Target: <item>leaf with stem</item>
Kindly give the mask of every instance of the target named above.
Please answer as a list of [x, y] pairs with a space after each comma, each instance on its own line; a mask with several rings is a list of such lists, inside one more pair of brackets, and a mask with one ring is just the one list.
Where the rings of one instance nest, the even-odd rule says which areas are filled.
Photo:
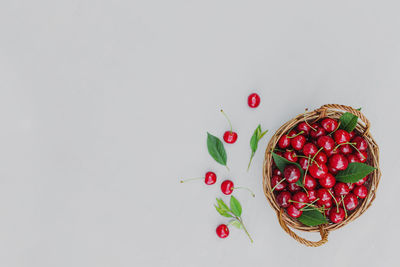
[[213, 159], [219, 163], [224, 166], [229, 170], [227, 166], [227, 157], [225, 149], [223, 144], [219, 138], [207, 132], [207, 146], [209, 154], [211, 155]]
[[247, 170], [248, 171], [250, 167], [252, 160], [255, 154], [258, 147], [258, 143], [263, 136], [269, 131], [267, 130], [263, 132], [262, 133], [261, 125], [259, 124], [256, 129], [255, 129], [251, 138], [250, 141], [251, 155]]

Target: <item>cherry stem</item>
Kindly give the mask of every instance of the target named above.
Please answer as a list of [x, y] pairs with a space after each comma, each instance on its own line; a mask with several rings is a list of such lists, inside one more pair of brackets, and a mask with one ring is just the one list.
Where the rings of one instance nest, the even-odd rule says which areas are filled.
[[249, 163], [248, 162], [247, 172], [248, 172], [253, 158], [254, 156], [254, 152], [252, 152]]
[[253, 197], [255, 197], [255, 195], [253, 191], [246, 187], [233, 187], [233, 189], [244, 189], [250, 192]]
[[302, 131], [292, 136], [289, 136], [286, 138], [290, 139], [298, 136], [304, 133], [304, 131]]
[[353, 145], [357, 143], [346, 142], [344, 143], [338, 144], [333, 150], [333, 151], [337, 150], [340, 146], [344, 145], [348, 145], [355, 146]]
[[330, 191], [331, 190], [327, 190], [332, 197], [336, 204], [337, 210], [338, 213], [339, 211], [339, 205], [336, 199]]
[[358, 148], [354, 145], [356, 143], [348, 143], [355, 149], [356, 149], [363, 158], [366, 159], [365, 157]]
[[230, 119], [228, 117], [225, 112], [221, 109], [221, 113], [224, 115], [228, 122], [230, 126], [230, 131], [232, 134], [232, 128], [233, 130], [232, 125]]
[[230, 171], [229, 167], [226, 165], [224, 166], [226, 167], [228, 171]]
[[317, 199], [310, 203], [305, 204], [307, 205], [307, 206], [300, 209], [300, 210], [304, 210], [305, 208], [310, 206], [315, 207], [317, 206], [313, 205], [315, 202], [319, 200], [319, 198], [317, 198]]
[[344, 196], [342, 195], [341, 197], [343, 205], [343, 207], [345, 212], [345, 216], [347, 219], [348, 216], [344, 201]]
[[[322, 151], [323, 147], [321, 147], [314, 156], [313, 155], [312, 162], [313, 162], [315, 158], [318, 154], [318, 153]], [[318, 164], [317, 165], [319, 168]]]
[[180, 180], [180, 183], [183, 183], [194, 180], [204, 179], [204, 177], [196, 177], [198, 178], [193, 178], [182, 180]]
[[339, 129], [339, 127], [341, 123], [340, 120], [337, 127], [335, 130], [328, 134], [328, 136], [330, 136]]
[[[307, 159], [308, 159], [306, 171], [305, 171], [303, 179], [303, 185], [305, 182], [305, 178], [307, 174], [308, 170], [310, 163], [309, 165], [310, 159], [310, 154]], [[308, 191], [306, 191], [307, 193], [308, 196]]]
[[286, 178], [284, 178], [276, 184], [272, 189], [271, 192], [273, 192], [278, 185], [282, 183], [282, 182], [286, 180]]
[[253, 239], [251, 237], [244, 224], [240, 217], [235, 217], [241, 224], [243, 228], [243, 229], [249, 238], [251, 242], [252, 243], [253, 243]]
[[318, 130], [314, 128], [308, 123], [306, 119], [306, 115], [308, 111], [308, 107], [307, 109], [306, 107], [305, 112], [303, 115], [304, 121], [312, 130], [316, 131]]

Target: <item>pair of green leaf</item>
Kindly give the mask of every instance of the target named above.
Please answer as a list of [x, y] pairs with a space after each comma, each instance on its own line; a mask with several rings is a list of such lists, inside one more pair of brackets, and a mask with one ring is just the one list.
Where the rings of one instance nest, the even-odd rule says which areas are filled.
[[231, 196], [230, 201], [230, 206], [229, 208], [221, 198], [217, 198], [216, 201], [217, 201], [217, 205], [214, 205], [216, 209], [220, 214], [221, 215], [225, 217], [240, 217], [242, 213], [242, 208], [240, 202], [233, 196]]
[[263, 136], [269, 131], [267, 130], [263, 132], [262, 133], [261, 125], [259, 124], [256, 129], [255, 129], [251, 138], [250, 141], [251, 155], [247, 170], [249, 170], [252, 160], [258, 147], [258, 143]]
[[214, 160], [224, 166], [229, 170], [227, 166], [227, 155], [223, 144], [221, 140], [217, 137], [207, 132], [207, 146], [209, 154], [211, 155]]
[[280, 156], [273, 152], [272, 151], [272, 156], [275, 163], [279, 170], [283, 173], [284, 173], [284, 170], [287, 165], [293, 165], [297, 166], [300, 171], [301, 175], [299, 180], [295, 183], [298, 184], [296, 185], [303, 186], [302, 179], [303, 181], [304, 172], [300, 165], [298, 163], [294, 162], [292, 162], [283, 157]]

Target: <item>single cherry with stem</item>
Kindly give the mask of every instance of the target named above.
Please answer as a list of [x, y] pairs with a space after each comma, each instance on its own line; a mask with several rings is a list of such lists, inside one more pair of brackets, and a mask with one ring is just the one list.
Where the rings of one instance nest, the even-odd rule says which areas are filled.
[[234, 187], [234, 183], [230, 180], [226, 180], [221, 183], [221, 190], [223, 194], [228, 195], [232, 194], [233, 190], [236, 189], [244, 189], [250, 192], [253, 197], [255, 197], [255, 195], [249, 188], [243, 187]]
[[224, 141], [227, 143], [231, 144], [236, 142], [238, 136], [236, 132], [233, 132], [232, 127], [231, 121], [230, 120], [224, 111], [221, 108], [221, 113], [224, 115], [228, 122], [230, 127], [230, 131], [226, 131], [223, 136]]
[[258, 107], [260, 103], [260, 97], [257, 93], [253, 93], [248, 96], [248, 103], [249, 107], [254, 108]]
[[190, 181], [204, 179], [205, 184], [210, 185], [214, 184], [216, 182], [217, 178], [216, 174], [213, 172], [210, 171], [205, 174], [205, 177], [190, 178], [190, 179], [181, 180], [180, 183], [182, 183]]
[[216, 232], [218, 236], [218, 237], [223, 238], [225, 238], [229, 236], [229, 229], [226, 224], [221, 224], [216, 228]]

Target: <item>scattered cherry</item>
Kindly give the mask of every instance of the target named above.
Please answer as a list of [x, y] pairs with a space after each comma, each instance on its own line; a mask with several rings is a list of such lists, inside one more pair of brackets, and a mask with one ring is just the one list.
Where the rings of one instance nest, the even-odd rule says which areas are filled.
[[305, 174], [304, 181], [304, 187], [308, 190], [312, 190], [316, 188], [317, 184], [316, 180], [314, 178], [307, 174], [306, 176]]
[[286, 210], [289, 216], [294, 217], [292, 218], [297, 218], [301, 216], [302, 215], [302, 211], [298, 210], [292, 203], [291, 206], [290, 204]]
[[248, 103], [249, 107], [254, 108], [258, 107], [260, 103], [260, 96], [258, 94], [254, 93], [253, 93], [249, 95], [248, 99]]
[[218, 237], [223, 238], [224, 238], [228, 237], [229, 233], [229, 229], [228, 229], [227, 225], [223, 224], [221, 224], [216, 228], [216, 232], [218, 236]]
[[286, 180], [290, 183], [294, 183], [298, 181], [300, 177], [301, 174], [300, 171], [297, 166], [293, 165], [287, 165], [284, 169], [284, 176]]
[[337, 170], [344, 170], [346, 169], [348, 165], [348, 161], [346, 157], [342, 154], [336, 154], [332, 156], [331, 156], [329, 160], [329, 165], [333, 168]]
[[204, 180], [205, 184], [210, 185], [214, 184], [216, 182], [217, 178], [216, 174], [213, 172], [210, 171], [206, 173], [204, 178], [203, 177], [187, 179], [185, 180], [181, 180], [180, 183], [182, 183], [194, 180], [204, 179]]
[[334, 133], [334, 139], [337, 144], [341, 144], [346, 143], [350, 141], [350, 136], [348, 132], [344, 130], [340, 129]]
[[307, 194], [304, 192], [298, 192], [294, 194], [292, 198], [293, 202], [293, 206], [297, 209], [301, 209], [301, 208], [305, 207], [306, 203], [308, 203], [309, 200]]
[[311, 129], [309, 125], [307, 124], [308, 123], [302, 122], [298, 124], [297, 129], [298, 131], [302, 131], [306, 134], [304, 135], [309, 135]]
[[321, 188], [317, 190], [317, 195], [321, 202], [325, 202], [330, 200], [331, 199], [331, 195], [328, 191], [328, 190], [324, 188]]
[[312, 143], [306, 143], [307, 144], [304, 144], [303, 149], [303, 153], [307, 158], [308, 156], [312, 157], [316, 154], [318, 150], [316, 146]]
[[340, 207], [338, 208], [334, 208], [330, 210], [329, 215], [329, 219], [334, 223], [339, 223], [344, 220], [345, 214], [345, 212], [342, 207], [341, 209]]
[[361, 186], [357, 186], [353, 189], [353, 193], [358, 197], [363, 199], [367, 197], [368, 193], [368, 189], [363, 185], [359, 185]]
[[320, 179], [319, 180], [320, 185], [324, 187], [325, 188], [331, 188], [335, 185], [336, 181], [335, 177], [330, 173], [329, 173], [324, 177]]
[[284, 149], [290, 146], [291, 141], [289, 137], [287, 136], [289, 135], [284, 135], [279, 139], [278, 144], [278, 146], [282, 149]]
[[306, 139], [303, 135], [299, 135], [294, 137], [291, 139], [291, 146], [296, 150], [301, 150], [303, 147], [306, 141]]
[[277, 195], [276, 200], [278, 204], [279, 205], [284, 208], [287, 208], [290, 204], [289, 200], [290, 201], [292, 196], [289, 192], [285, 191], [281, 192]]
[[323, 178], [328, 172], [328, 169], [326, 165], [322, 163], [317, 165], [314, 161], [309, 168], [310, 175], [317, 179]]
[[358, 203], [358, 199], [357, 198], [354, 194], [350, 193], [343, 199], [346, 210], [350, 211], [353, 210], [357, 207]]
[[230, 180], [226, 180], [221, 183], [221, 189], [222, 193], [226, 195], [230, 195], [233, 191], [234, 187], [234, 183]]
[[359, 136], [355, 137], [352, 141], [352, 142], [356, 143], [355, 146], [359, 151], [366, 151], [368, 146], [368, 145], [364, 138], [363, 138]]
[[335, 147], [335, 143], [333, 139], [329, 136], [323, 136], [319, 137], [317, 142], [319, 146], [320, 147], [324, 147], [322, 148], [326, 151], [330, 151], [334, 149]]
[[336, 196], [347, 195], [349, 192], [350, 191], [348, 185], [346, 183], [340, 182], [338, 183], [334, 186], [334, 192]]
[[221, 108], [221, 113], [224, 115], [228, 122], [230, 126], [230, 131], [226, 131], [223, 136], [224, 141], [227, 143], [231, 144], [236, 142], [238, 136], [237, 133], [232, 131], [232, 125], [230, 120], [224, 111]]

